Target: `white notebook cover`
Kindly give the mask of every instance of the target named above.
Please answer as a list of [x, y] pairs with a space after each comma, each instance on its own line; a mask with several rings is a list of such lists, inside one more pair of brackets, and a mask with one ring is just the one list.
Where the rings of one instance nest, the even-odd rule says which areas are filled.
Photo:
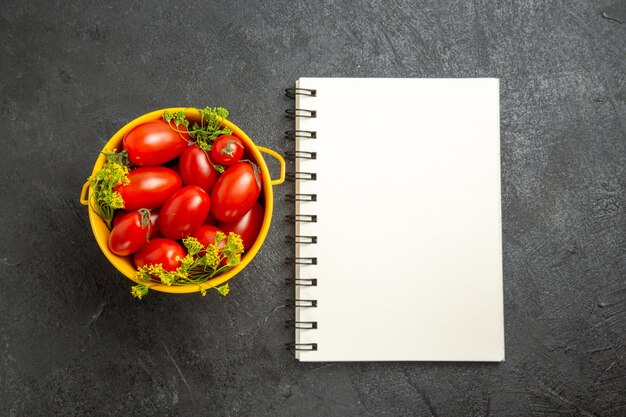
[[317, 181], [296, 181], [296, 193], [317, 194], [316, 202], [296, 202], [296, 214], [317, 214], [317, 223], [296, 223], [296, 235], [317, 236], [317, 244], [296, 244], [296, 257], [317, 257], [317, 265], [296, 265], [296, 278], [317, 278], [317, 287], [296, 286], [296, 298], [317, 300], [316, 308], [296, 308], [296, 321], [317, 321], [317, 329], [296, 330], [296, 344], [317, 343], [316, 351], [295, 351], [300, 361], [504, 361], [499, 118], [499, 79], [382, 79], [300, 78], [295, 87], [316, 90], [316, 97], [296, 95], [295, 108], [316, 110], [316, 118], [296, 118], [296, 129], [316, 131], [316, 139], [296, 139], [296, 150], [316, 152], [316, 160], [296, 159], [296, 171], [317, 173]]

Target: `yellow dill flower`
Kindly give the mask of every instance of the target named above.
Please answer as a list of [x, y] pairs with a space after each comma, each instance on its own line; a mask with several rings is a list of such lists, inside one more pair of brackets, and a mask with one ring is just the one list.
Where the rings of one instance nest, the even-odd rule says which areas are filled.
[[[201, 284], [214, 277], [224, 273], [240, 263], [243, 250], [243, 242], [240, 235], [231, 232], [227, 237], [223, 232], [216, 237], [216, 242], [204, 247], [197, 239], [190, 237], [183, 239], [187, 251], [186, 255], [177, 257], [180, 265], [175, 271], [166, 271], [161, 264], [146, 265], [137, 269], [135, 276], [137, 280], [145, 282], [151, 279], [155, 279], [168, 286], [174, 285], [181, 286]], [[142, 298], [147, 292], [148, 287], [140, 283], [131, 290], [133, 297]], [[211, 287], [225, 297], [231, 290], [228, 283], [218, 287]], [[199, 285], [199, 291], [202, 296], [206, 296], [209, 290]]]
[[161, 263], [158, 264], [152, 264], [147, 266], [149, 274], [156, 277], [160, 277], [162, 275], [166, 273]]
[[110, 204], [112, 208], [117, 209], [123, 209], [125, 205], [125, 203], [122, 197], [118, 192], [114, 192], [112, 195], [111, 203]]
[[166, 285], [171, 286], [173, 283], [177, 281], [177, 278], [176, 274], [168, 273], [164, 273], [166, 274], [163, 274], [159, 277], [162, 283]]
[[222, 232], [220, 231], [216, 231], [215, 236], [215, 241], [214, 243], [218, 244], [224, 240], [226, 239], [226, 235]]
[[215, 287], [216, 290], [223, 296], [224, 296], [228, 295], [230, 291], [229, 284], [227, 283], [219, 287]]
[[139, 268], [138, 269], [135, 274], [135, 278], [140, 281], [144, 282], [148, 282], [150, 280], [151, 276], [150, 277], [149, 267], [144, 265], [143, 267]]
[[181, 264], [179, 268], [177, 268], [183, 271], [187, 271], [192, 267], [196, 260], [194, 256], [190, 254], [187, 254], [186, 256], [181, 259]]
[[242, 238], [240, 235], [232, 232], [229, 232], [227, 244], [227, 246], [232, 253], [239, 253], [243, 252], [244, 248]]
[[120, 164], [121, 157], [118, 155], [107, 155], [107, 161], [97, 173], [89, 177], [89, 183], [92, 191], [90, 199], [90, 203], [93, 208], [107, 224], [110, 228], [115, 209], [124, 208], [124, 202], [120, 194], [113, 191], [114, 187], [123, 184], [131, 183], [127, 176], [130, 171], [127, 167]]
[[204, 257], [204, 264], [208, 267], [214, 269], [220, 264], [221, 260], [220, 250], [217, 244], [209, 244], [206, 248]]
[[241, 256], [239, 253], [235, 253], [231, 255], [230, 255], [227, 260], [227, 266], [235, 266], [239, 264], [241, 260]]
[[137, 284], [139, 285], [136, 285], [131, 288], [131, 292], [132, 296], [138, 299], [142, 299], [142, 297], [146, 295], [149, 291], [147, 286], [142, 284]]
[[190, 255], [196, 255], [201, 252], [204, 248], [204, 246], [195, 238], [190, 236], [188, 237], [183, 239], [183, 243], [187, 250]]

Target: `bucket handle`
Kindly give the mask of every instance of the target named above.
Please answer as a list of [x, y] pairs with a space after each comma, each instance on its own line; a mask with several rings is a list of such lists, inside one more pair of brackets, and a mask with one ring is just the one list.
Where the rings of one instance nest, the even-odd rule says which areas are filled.
[[261, 146], [257, 146], [258, 150], [262, 152], [266, 153], [272, 156], [277, 159], [280, 165], [280, 171], [279, 178], [271, 181], [271, 186], [279, 185], [283, 183], [285, 179], [285, 162], [282, 156], [276, 152], [270, 149]]
[[80, 203], [83, 205], [87, 206], [89, 203], [89, 201], [86, 195], [89, 185], [89, 181], [86, 181], [82, 188], [80, 196]]

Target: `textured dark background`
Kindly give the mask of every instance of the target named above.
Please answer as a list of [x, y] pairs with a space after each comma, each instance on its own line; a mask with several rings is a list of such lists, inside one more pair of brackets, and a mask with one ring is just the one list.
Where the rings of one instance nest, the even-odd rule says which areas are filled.
[[[602, 16], [613, 0], [587, 1], [419, 2], [371, 1], [339, 5], [332, 1], [210, 2], [59, 2], [39, 1], [3, 1], [0, 10], [0, 89], [2, 128], [0, 223], [0, 416], [92, 415], [341, 416], [626, 416], [626, 268], [625, 175], [626, 151], [626, 25]], [[142, 113], [168, 106], [221, 105], [231, 110], [231, 118], [258, 143], [283, 152], [294, 145], [281, 137], [290, 124], [281, 114], [291, 103], [281, 93], [300, 76], [421, 77], [501, 77], [502, 162], [506, 362], [501, 364], [433, 363], [364, 363], [298, 364], [284, 346], [294, 335], [282, 325], [294, 313], [279, 306], [292, 291], [282, 283], [291, 272], [282, 259], [293, 251], [282, 239], [291, 229], [282, 219], [293, 208], [282, 199], [291, 185], [277, 186], [274, 224], [261, 251], [245, 271], [231, 281], [231, 295], [175, 296], [152, 293], [140, 303], [129, 295], [129, 281], [116, 272], [100, 252], [90, 232], [86, 208], [78, 203], [79, 192], [99, 149], [119, 127]]]

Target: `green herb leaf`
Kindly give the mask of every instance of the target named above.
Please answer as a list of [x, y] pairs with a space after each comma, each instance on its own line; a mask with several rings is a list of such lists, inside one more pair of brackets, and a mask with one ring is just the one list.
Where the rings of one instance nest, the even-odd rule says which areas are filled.
[[206, 107], [200, 110], [201, 119], [200, 124], [194, 123], [193, 127], [189, 131], [189, 135], [199, 144], [210, 145], [218, 136], [233, 133], [230, 129], [222, 126], [223, 121], [228, 117], [229, 112], [225, 109], [221, 107]]
[[118, 153], [117, 153], [115, 149], [112, 153], [103, 153], [105, 157], [107, 163], [116, 163], [123, 166], [131, 168], [132, 166], [128, 158], [128, 153], [125, 149]]
[[163, 119], [169, 123], [171, 128], [180, 133], [184, 131], [179, 129], [181, 125], [185, 127], [184, 132], [189, 134], [193, 141], [196, 145], [207, 152], [211, 151], [213, 141], [218, 137], [222, 135], [228, 135], [232, 133], [231, 130], [223, 126], [223, 122], [228, 117], [229, 113], [225, 108], [219, 107], [207, 107], [199, 110], [201, 117], [200, 123], [194, 122], [190, 129], [190, 124], [186, 117], [185, 112], [181, 111], [173, 113], [169, 112], [164, 112]]
[[212, 144], [204, 141], [199, 141], [197, 142], [196, 143], [196, 147], [197, 146], [203, 150], [206, 152], [204, 153], [210, 153], [212, 149]]
[[186, 118], [185, 112], [181, 111], [174, 113], [174, 122], [177, 127], [181, 125], [188, 129], [189, 126], [189, 122]]

